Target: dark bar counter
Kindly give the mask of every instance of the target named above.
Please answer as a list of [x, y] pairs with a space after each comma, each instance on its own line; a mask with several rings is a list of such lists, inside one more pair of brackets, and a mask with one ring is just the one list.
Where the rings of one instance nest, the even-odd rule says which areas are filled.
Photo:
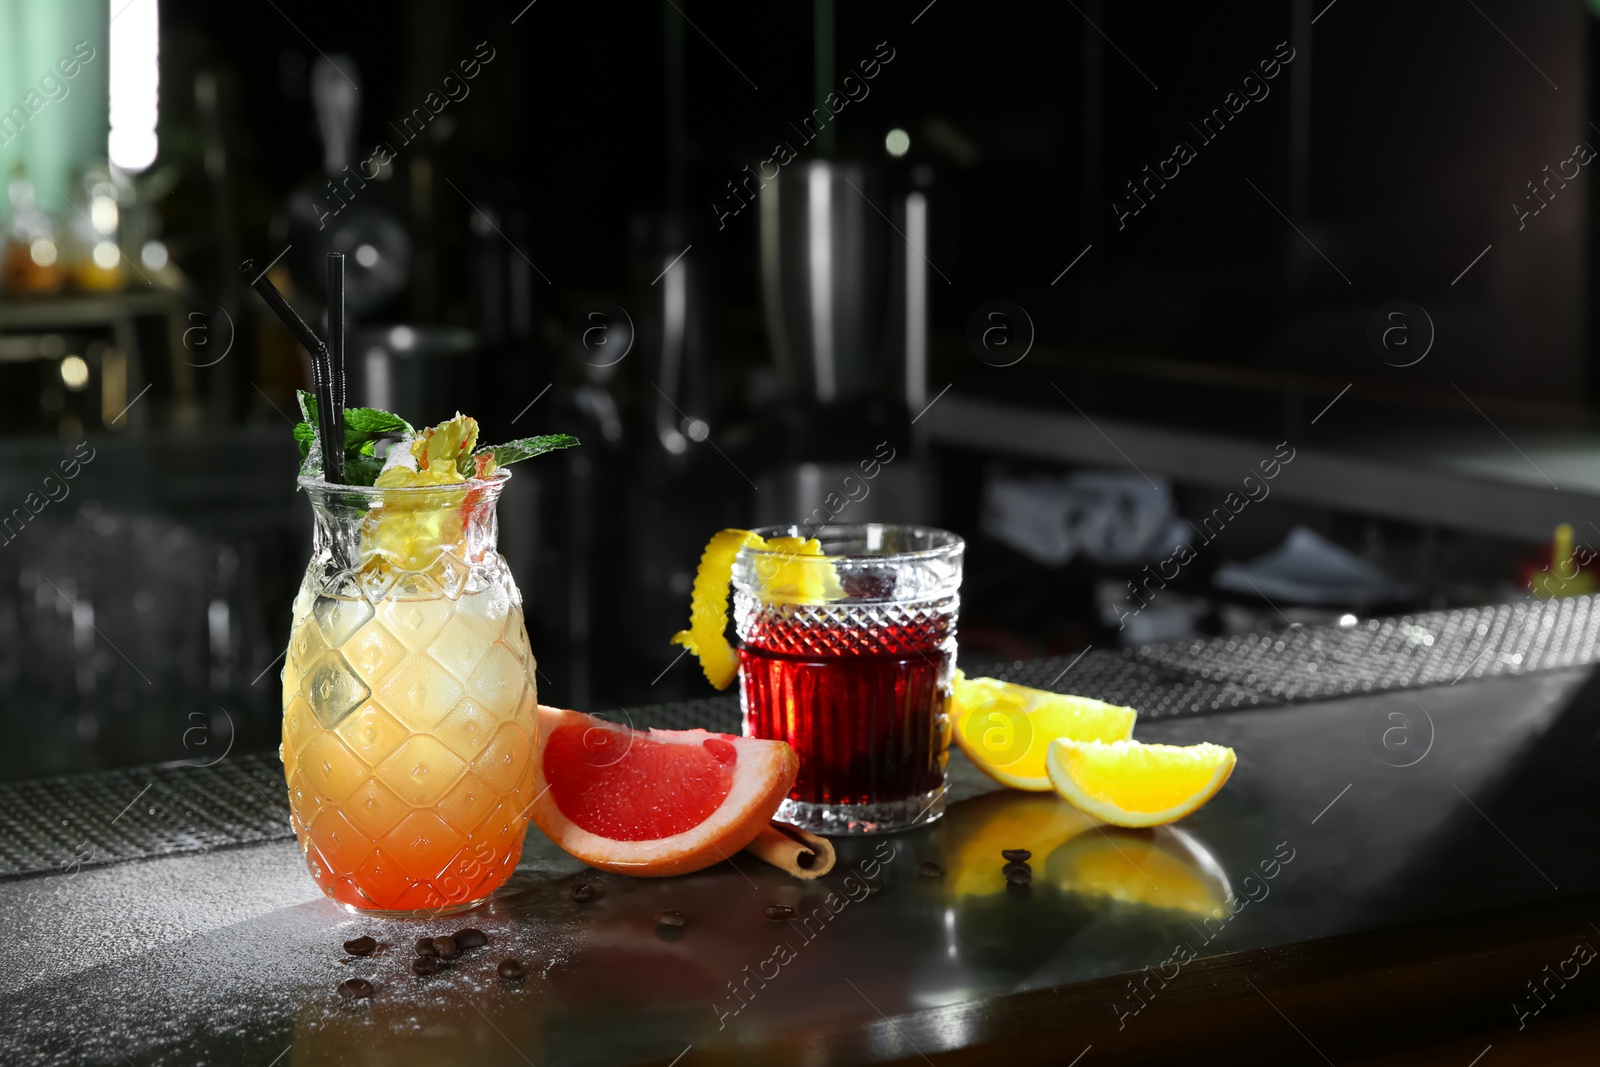
[[[343, 912], [317, 892], [288, 831], [275, 759], [235, 756], [213, 767], [154, 768], [4, 787], [0, 896], [0, 1059], [9, 1064], [384, 1064], [1019, 1063], [1545, 1063], [1586, 1062], [1600, 1025], [1600, 984], [1587, 967], [1600, 940], [1600, 837], [1593, 815], [1599, 781], [1600, 683], [1594, 675], [1600, 604], [1583, 599], [1420, 616], [995, 668], [1018, 680], [1133, 702], [1145, 712], [1135, 734], [1146, 742], [1231, 744], [1240, 756], [1232, 780], [1207, 807], [1173, 827], [1135, 832], [1090, 826], [1058, 797], [1001, 790], [953, 752], [952, 802], [943, 821], [912, 833], [840, 841], [840, 867], [817, 882], [797, 881], [745, 854], [693, 876], [644, 881], [589, 871], [531, 829], [517, 875], [484, 908], [454, 919], [376, 922]], [[411, 974], [412, 941], [473, 925], [491, 940], [431, 978]], [[732, 726], [736, 705], [727, 698], [637, 711], [638, 724]], [[1000, 851], [1031, 849], [1033, 884], [1007, 887]], [[373, 983], [370, 1001], [345, 1002], [336, 987], [351, 976]], [[347, 957], [342, 942], [368, 934], [381, 944], [370, 959]], [[667, 907], [683, 913], [684, 928], [658, 931], [654, 916]], [[502, 982], [495, 964], [518, 958], [527, 977]], [[766, 918], [772, 903], [796, 909], [788, 923]], [[571, 894], [580, 882], [598, 891], [586, 904]]]

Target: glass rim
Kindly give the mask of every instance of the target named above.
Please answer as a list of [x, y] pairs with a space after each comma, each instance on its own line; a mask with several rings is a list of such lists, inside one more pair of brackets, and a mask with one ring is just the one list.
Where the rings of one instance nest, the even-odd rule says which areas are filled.
[[[831, 533], [837, 537], [843, 532], [865, 533], [869, 529], [908, 531], [931, 536], [943, 541], [930, 547], [904, 551], [834, 555], [802, 556], [789, 549], [743, 546], [737, 554], [755, 557], [780, 557], [787, 560], [868, 561], [889, 561], [935, 559], [964, 551], [965, 541], [961, 536], [938, 527], [909, 523], [826, 524], [811, 532], [808, 538], [823, 539]], [[766, 540], [786, 536], [801, 536], [801, 523], [759, 526], [748, 531]]]
[[480, 489], [499, 488], [512, 476], [512, 471], [502, 466], [486, 478], [472, 478], [457, 482], [433, 485], [388, 487], [351, 485], [327, 482], [320, 477], [301, 475], [295, 479], [300, 488], [308, 491], [315, 490], [328, 493], [361, 495], [371, 498], [404, 497], [411, 494], [472, 491]]

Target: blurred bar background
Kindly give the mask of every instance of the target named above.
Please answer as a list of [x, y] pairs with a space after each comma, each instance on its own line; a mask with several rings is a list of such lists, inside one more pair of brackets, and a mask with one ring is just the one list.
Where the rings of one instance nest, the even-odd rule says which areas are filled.
[[349, 256], [350, 402], [392, 408], [418, 425], [467, 411], [491, 440], [564, 430], [584, 447], [520, 467], [502, 505], [502, 547], [524, 592], [545, 702], [595, 710], [708, 694], [703, 677], [667, 640], [684, 623], [699, 549], [717, 528], [783, 522], [927, 521], [970, 539], [960, 641], [967, 664], [1594, 590], [1586, 544], [1600, 544], [1592, 302], [1595, 10], [1591, 4], [1423, 1], [1380, 13], [1292, 0], [1218, 8], [1168, 3], [779, 5], [683, 0], [651, 4], [203, 4], [192, 0], [0, 0], [0, 219], [0, 705], [6, 778], [275, 747], [289, 603], [309, 550], [309, 509], [294, 489], [296, 392], [311, 380], [307, 355], [241, 284], [239, 263], [258, 262], [310, 323], [322, 316], [324, 253]]

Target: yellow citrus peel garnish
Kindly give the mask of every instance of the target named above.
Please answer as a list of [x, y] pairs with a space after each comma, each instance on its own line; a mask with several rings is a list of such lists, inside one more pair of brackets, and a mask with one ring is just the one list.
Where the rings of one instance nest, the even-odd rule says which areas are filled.
[[727, 618], [726, 605], [734, 560], [739, 550], [747, 546], [762, 547], [765, 543], [764, 539], [750, 531], [726, 528], [714, 535], [703, 552], [692, 589], [690, 628], [675, 634], [671, 641], [695, 653], [708, 681], [718, 690], [727, 688], [737, 672], [739, 658], [725, 637]]
[[724, 635], [728, 624], [727, 604], [734, 563], [739, 551], [747, 547], [780, 554], [764, 558], [758, 566], [763, 599], [776, 602], [821, 603], [844, 595], [835, 567], [825, 561], [819, 540], [787, 536], [767, 540], [748, 530], [724, 529], [713, 536], [703, 552], [692, 589], [690, 628], [675, 634], [671, 641], [695, 653], [708, 681], [718, 690], [729, 687], [737, 673], [739, 657]]
[[770, 602], [813, 604], [838, 599], [843, 596], [843, 590], [833, 563], [821, 558], [824, 554], [819, 540], [785, 536], [770, 539], [761, 546], [766, 552], [782, 554], [763, 557], [757, 565], [762, 598]]
[[[464, 528], [464, 517], [459, 510], [467, 498], [467, 491], [442, 489], [437, 493], [385, 495], [381, 506], [373, 509], [362, 524], [362, 557], [371, 566], [390, 565], [406, 570], [427, 570], [445, 549], [458, 551]], [[412, 488], [456, 485], [467, 480], [458, 467], [464, 457], [470, 457], [477, 440], [478, 426], [474, 418], [459, 415], [423, 432], [409, 447], [418, 469], [395, 465], [383, 471], [374, 483], [377, 488]]]

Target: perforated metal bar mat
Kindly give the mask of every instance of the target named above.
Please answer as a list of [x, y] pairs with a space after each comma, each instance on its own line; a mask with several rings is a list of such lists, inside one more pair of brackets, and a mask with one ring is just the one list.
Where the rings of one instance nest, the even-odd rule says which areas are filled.
[[1204, 641], [1147, 646], [1137, 651], [1136, 659], [1199, 680], [1242, 687], [1285, 702], [1454, 683], [1458, 680], [1513, 675], [1591, 664], [1600, 659], [1600, 597], [1586, 596], [1553, 601], [1516, 603], [1360, 621], [1352, 626], [1295, 627], [1274, 633], [1220, 637]]
[[1049, 691], [1075, 694], [1135, 708], [1147, 719], [1276, 705], [1282, 702], [1249, 688], [1195, 676], [1137, 660], [1129, 653], [1106, 650], [1091, 650], [1079, 656], [1047, 658], [989, 665], [962, 663], [969, 676], [990, 676]]
[[601, 713], [601, 717], [640, 729], [650, 728], [671, 730], [704, 729], [715, 732], [739, 734], [742, 730], [739, 700], [735, 693], [722, 696], [697, 699], [634, 708], [615, 713]]
[[0, 877], [49, 872], [71, 874], [84, 867], [292, 837], [282, 765], [274, 753], [233, 756], [211, 767], [169, 764], [0, 785]]
[[[1164, 718], [1430, 685], [1589, 664], [1600, 658], [1600, 598], [1584, 597], [1549, 603], [1503, 605], [1364, 621], [1352, 627], [1297, 627], [1273, 634], [1226, 637], [1197, 642], [1144, 647], [1136, 652], [1093, 650], [1080, 655], [998, 664], [962, 662], [967, 672], [1136, 707], [1146, 718]], [[0, 785], [0, 878], [75, 871], [84, 867], [291, 838], [282, 767], [275, 754], [235, 755], [210, 768], [179, 763]], [[604, 716], [639, 728], [740, 730], [738, 697], [722, 696], [635, 708]]]
[[[1163, 718], [1177, 715], [1277, 705], [1280, 701], [1248, 687], [1196, 677], [1191, 674], [1140, 661], [1130, 652], [1091, 650], [1081, 655], [999, 663], [962, 661], [962, 668], [971, 676], [994, 677], [1045, 690], [1079, 695], [1137, 708], [1145, 718]], [[701, 728], [737, 734], [742, 729], [738, 696], [731, 695], [630, 709], [602, 716], [640, 728], [683, 729]]]

